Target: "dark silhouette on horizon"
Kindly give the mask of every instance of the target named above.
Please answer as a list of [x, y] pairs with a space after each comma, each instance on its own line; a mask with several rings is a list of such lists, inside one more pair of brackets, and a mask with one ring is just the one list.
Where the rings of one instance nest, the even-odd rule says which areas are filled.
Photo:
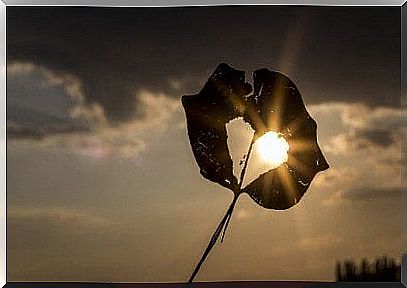
[[374, 262], [370, 263], [367, 259], [364, 259], [358, 264], [351, 260], [343, 261], [342, 263], [338, 261], [336, 264], [336, 280], [339, 282], [401, 282], [401, 265], [397, 261], [392, 258], [388, 258], [387, 256], [382, 256], [384, 257], [377, 258]]

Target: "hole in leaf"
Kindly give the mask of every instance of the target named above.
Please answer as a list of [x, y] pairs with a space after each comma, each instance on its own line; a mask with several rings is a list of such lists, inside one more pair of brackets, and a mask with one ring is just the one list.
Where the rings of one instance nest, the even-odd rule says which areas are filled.
[[[242, 187], [244, 187], [264, 173], [276, 168], [288, 160], [288, 155], [289, 145], [280, 133], [270, 131], [262, 136], [254, 143], [251, 154], [248, 161], [248, 164]], [[254, 133], [254, 131], [249, 124], [239, 117], [226, 124], [226, 126], [228, 137], [228, 144], [229, 152], [233, 161], [233, 174], [239, 179], [242, 170], [246, 159], [248, 150]]]
[[247, 154], [254, 132], [249, 123], [245, 122], [241, 116], [231, 121], [226, 124], [226, 128], [228, 137], [227, 141], [230, 155], [233, 161], [233, 172], [238, 180], [242, 171]]

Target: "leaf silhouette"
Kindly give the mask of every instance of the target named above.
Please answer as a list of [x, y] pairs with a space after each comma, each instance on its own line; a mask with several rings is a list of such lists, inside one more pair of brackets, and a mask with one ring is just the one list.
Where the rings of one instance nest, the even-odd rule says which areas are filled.
[[[290, 208], [298, 202], [307, 190], [312, 180], [318, 172], [327, 169], [329, 166], [320, 149], [317, 142], [316, 123], [307, 112], [299, 91], [293, 82], [283, 74], [265, 69], [260, 69], [254, 72], [254, 93], [248, 96], [252, 89], [250, 84], [245, 81], [245, 73], [222, 63], [216, 69], [198, 95], [182, 96], [182, 103], [186, 113], [188, 134], [193, 153], [200, 169], [201, 174], [207, 179], [228, 188], [237, 194], [248, 193], [255, 202], [264, 207], [278, 210]], [[287, 162], [263, 174], [242, 189], [233, 173], [233, 164], [227, 144], [227, 136], [226, 123], [238, 117], [243, 117], [245, 121], [249, 123], [255, 131], [254, 142], [265, 133], [271, 131], [281, 133], [290, 146]]]
[[[193, 153], [202, 174], [205, 178], [226, 187], [234, 192], [234, 199], [213, 234], [202, 256], [190, 277], [188, 282], [192, 283], [200, 268], [223, 231], [222, 241], [236, 203], [241, 193], [247, 193], [258, 204], [265, 208], [278, 210], [287, 209], [295, 205], [303, 197], [315, 175], [329, 167], [317, 143], [316, 122], [309, 116], [297, 87], [289, 78], [278, 72], [262, 69], [255, 71], [253, 76], [254, 82], [254, 91], [253, 95], [248, 95], [252, 90], [251, 85], [245, 81], [245, 73], [222, 63], [216, 69], [198, 95], [182, 96], [182, 103], [186, 114], [188, 134]], [[242, 185], [251, 151], [256, 140], [269, 131], [280, 133], [288, 143], [290, 147], [287, 161], [261, 175], [242, 189]], [[233, 163], [228, 149], [226, 124], [230, 121], [241, 116], [255, 131], [247, 153], [242, 163], [243, 167], [238, 181], [233, 172]]]
[[287, 162], [282, 164], [278, 167], [263, 174], [244, 188], [242, 192], [248, 193], [255, 202], [264, 207], [278, 210], [290, 208], [298, 202], [307, 190], [316, 173], [327, 169], [329, 166], [320, 149], [317, 142], [317, 124], [308, 113], [302, 100], [300, 93], [294, 83], [287, 77], [280, 73], [266, 69], [261, 69], [254, 72], [254, 94], [248, 97], [244, 116], [256, 132], [256, 138], [269, 131], [281, 133], [290, 146]]
[[250, 93], [252, 89], [250, 84], [245, 82], [245, 73], [232, 68], [226, 64], [220, 64], [200, 92], [196, 95], [182, 97], [182, 103], [186, 114], [188, 134], [191, 146], [196, 160], [200, 169], [200, 173], [207, 179], [217, 183], [238, 193], [238, 185], [236, 177], [233, 174], [233, 163], [227, 145], [227, 138], [226, 123], [242, 115], [244, 108], [245, 100], [245, 96]]

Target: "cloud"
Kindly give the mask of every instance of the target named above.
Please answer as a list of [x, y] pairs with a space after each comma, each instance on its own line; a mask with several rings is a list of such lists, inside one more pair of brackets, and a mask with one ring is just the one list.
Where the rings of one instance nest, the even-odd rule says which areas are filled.
[[[145, 149], [147, 140], [152, 132], [159, 133], [166, 131], [171, 125], [178, 129], [183, 127], [183, 122], [179, 118], [181, 110], [181, 103], [174, 98], [162, 93], [158, 93], [143, 89], [133, 92], [133, 99], [137, 97], [139, 116], [120, 123], [112, 123], [106, 120], [105, 112], [102, 106], [96, 103], [87, 103], [84, 97], [81, 82], [70, 75], [64, 74], [56, 74], [43, 67], [27, 63], [15, 63], [8, 67], [10, 90], [15, 91], [15, 95], [9, 95], [7, 130], [8, 141], [29, 141], [39, 145], [63, 148], [93, 158], [103, 158], [111, 156], [133, 157]], [[21, 88], [20, 81], [26, 84], [27, 88]], [[50, 107], [44, 107], [47, 103]]]
[[362, 141], [359, 144], [359, 148], [363, 148], [369, 145], [374, 145], [378, 147], [383, 147], [383, 148], [387, 147], [391, 145], [396, 141], [394, 133], [394, 131], [390, 129], [382, 128], [374, 128], [371, 127], [357, 131], [356, 132], [355, 134], [359, 135], [360, 138], [364, 140], [364, 144]]
[[316, 189], [324, 191], [321, 204], [328, 207], [336, 205], [349, 204], [355, 201], [371, 200], [378, 201], [385, 199], [397, 199], [404, 188], [402, 181], [403, 142], [407, 135], [407, 123], [401, 115], [406, 112], [400, 108], [382, 107], [373, 107], [360, 103], [326, 103], [324, 104], [310, 105], [309, 110], [319, 124], [319, 141], [323, 142], [322, 148], [331, 164], [331, 169], [317, 176], [313, 184]]
[[326, 249], [338, 247], [341, 245], [342, 239], [337, 236], [331, 235], [315, 235], [317, 236], [313, 236], [299, 239], [296, 244], [299, 250], [308, 251], [319, 251], [323, 249]]
[[34, 71], [35, 67], [36, 66], [32, 63], [26, 62], [17, 62], [7, 65], [7, 75], [10, 77], [16, 76], [17, 75], [26, 74], [31, 72]]
[[33, 110], [25, 109], [20, 107], [10, 106], [8, 107], [7, 122], [7, 137], [13, 139], [33, 139], [40, 140], [52, 135], [76, 133], [89, 132], [90, 128], [89, 126], [79, 122], [49, 114]]
[[344, 198], [343, 195], [349, 190], [356, 186], [360, 185], [364, 177], [360, 170], [347, 166], [349, 167], [332, 167], [327, 171], [318, 175], [314, 180], [313, 187], [315, 189], [323, 191], [325, 197], [321, 201], [321, 205], [327, 207], [334, 206], [343, 203]]
[[[339, 144], [334, 142], [337, 141], [348, 149], [384, 149], [392, 146], [396, 146], [400, 147], [401, 140], [407, 136], [407, 121], [402, 119], [401, 114], [401, 109], [391, 108], [369, 108], [363, 105], [354, 108], [353, 111], [345, 110], [343, 114], [343, 121], [348, 131], [334, 139], [332, 145]], [[344, 146], [343, 141], [347, 141]]]
[[337, 247], [341, 247], [343, 244], [343, 240], [340, 236], [336, 235], [318, 234], [313, 235], [299, 238], [291, 241], [289, 248], [284, 246], [280, 247], [272, 247], [271, 249], [274, 256], [287, 257], [288, 254], [295, 253], [298, 255], [298, 253], [321, 253], [322, 250], [328, 250], [326, 251], [337, 249]]
[[[68, 73], [57, 73], [43, 66], [34, 64], [29, 62], [18, 62], [18, 61], [7, 65], [7, 74], [9, 78], [12, 78], [36, 74], [40, 76], [38, 83], [30, 83], [32, 86], [28, 89], [42, 88], [44, 93], [49, 92], [45, 89], [48, 87], [55, 87], [59, 86], [63, 88], [65, 93], [70, 97], [73, 103], [73, 106], [70, 111], [72, 118], [81, 120], [91, 126], [105, 124], [106, 120], [103, 109], [98, 103], [87, 101], [84, 93], [83, 84], [80, 79]], [[9, 98], [19, 97], [19, 95], [8, 94]], [[32, 95], [28, 95], [28, 97], [32, 97]], [[34, 87], [39, 85], [40, 87]]]
[[[151, 38], [156, 38], [145, 24], [134, 18], [134, 13], [123, 12], [123, 17], [116, 13], [94, 13], [89, 10], [80, 9], [73, 13], [53, 9], [49, 10], [42, 8], [28, 12], [18, 9], [14, 10], [16, 18], [10, 14], [8, 19], [21, 28], [17, 28], [12, 24], [8, 25], [9, 40], [7, 57], [8, 65], [14, 66], [8, 69], [8, 73], [17, 73], [28, 72], [39, 68], [43, 70], [43, 74], [48, 76], [48, 82], [63, 83], [71, 96], [82, 104], [74, 109], [73, 115], [82, 117], [90, 115], [99, 119], [115, 124], [131, 120], [139, 115], [139, 96], [133, 92], [145, 88], [156, 93], [164, 93], [170, 96], [191, 85], [183, 80], [189, 65], [181, 62], [177, 65], [169, 65], [165, 63], [165, 59], [172, 59], [171, 55], [167, 55], [157, 48], [168, 45], [164, 39], [153, 44]], [[28, 19], [21, 22], [17, 16], [21, 11]], [[131, 22], [126, 25], [122, 22], [127, 20]], [[27, 27], [26, 20], [32, 24]], [[109, 18], [110, 25], [105, 21]], [[35, 35], [33, 39], [28, 34]], [[103, 114], [103, 119], [97, 118]], [[191, 77], [195, 77], [192, 71]]]
[[328, 207], [357, 201], [372, 200], [377, 201], [385, 199], [400, 199], [402, 191], [406, 190], [401, 181], [400, 172], [401, 168], [399, 163], [390, 163], [378, 164], [374, 161], [368, 161], [358, 160], [364, 166], [364, 170], [352, 165], [333, 167], [325, 173], [321, 173], [315, 180], [313, 184], [313, 188], [324, 192], [324, 196], [321, 201], [322, 206]]
[[[361, 180], [361, 174], [359, 170], [355, 168], [351, 167], [333, 167], [323, 173], [318, 174], [313, 183], [315, 187], [326, 189], [329, 188], [337, 189], [341, 187], [345, 189], [354, 185]], [[346, 182], [344, 183], [344, 179]]]
[[389, 187], [358, 187], [356, 188], [350, 189], [346, 191], [343, 196], [345, 199], [352, 200], [373, 200], [381, 198], [386, 198], [393, 197], [400, 198], [404, 190], [405, 192], [407, 188], [397, 187], [393, 188]]
[[[30, 69], [29, 64], [45, 68], [59, 77], [69, 75], [64, 81], [72, 88], [71, 94], [80, 94], [81, 108], [98, 108], [89, 112], [97, 118], [102, 110], [106, 121], [117, 124], [138, 117], [139, 107], [138, 96], [133, 92], [143, 89], [178, 97], [182, 94], [196, 93], [202, 87], [202, 83], [220, 62], [227, 62], [243, 70], [250, 71], [266, 67], [284, 72], [297, 81], [308, 103], [319, 103], [329, 101], [363, 101], [375, 106], [385, 105], [394, 106], [399, 103], [399, 36], [397, 29], [399, 23], [396, 10], [362, 12], [358, 9], [350, 9], [345, 13], [338, 13], [333, 10], [284, 7], [216, 7], [193, 9], [189, 7], [126, 9], [87, 7], [9, 7], [7, 15], [7, 64], [26, 63], [12, 69]], [[308, 23], [305, 28], [298, 30], [298, 19]], [[287, 51], [298, 51], [298, 55], [292, 55], [286, 60]], [[370, 53], [361, 53], [367, 45]], [[74, 115], [84, 115], [79, 108]], [[270, 18], [279, 19], [269, 25]], [[313, 43], [321, 43], [316, 50]], [[291, 38], [287, 44], [287, 32]], [[384, 21], [374, 21], [379, 17]]]
[[[7, 15], [7, 67], [8, 79], [21, 77], [27, 75], [40, 74], [44, 88], [51, 95], [62, 87], [71, 102], [68, 117], [53, 114], [54, 107], [47, 107], [50, 98], [40, 100], [48, 109], [27, 112], [33, 116], [29, 119], [42, 118], [41, 122], [33, 126], [28, 119], [21, 122], [23, 112], [16, 111], [18, 118], [8, 118], [9, 138], [30, 140], [63, 138], [63, 146], [73, 146], [69, 142], [82, 140], [81, 149], [89, 152], [92, 146], [108, 146], [119, 144], [125, 154], [133, 154], [143, 149], [142, 140], [133, 138], [127, 134], [119, 141], [115, 128], [123, 129], [140, 126], [143, 120], [145, 100], [140, 91], [148, 91], [155, 95], [164, 95], [177, 101], [182, 94], [192, 94], [198, 92], [214, 68], [222, 61], [247, 71], [247, 79], [251, 78], [250, 71], [264, 67], [284, 72], [297, 83], [305, 101], [312, 104], [336, 101], [363, 102], [375, 107], [396, 107], [399, 102], [398, 87], [399, 63], [398, 35], [393, 27], [400, 26], [391, 10], [379, 13], [387, 21], [367, 21], [376, 18], [378, 12], [372, 11], [369, 15], [353, 10], [341, 15], [341, 26], [326, 24], [327, 19], [338, 19], [339, 15], [327, 18], [326, 13], [317, 9], [311, 13], [299, 8], [291, 13], [292, 8], [273, 8], [267, 9], [256, 7], [230, 9], [226, 7], [213, 7], [209, 9], [172, 8], [170, 14], [168, 9], [122, 9], [73, 7], [57, 8], [45, 7], [39, 8], [11, 7]], [[394, 135], [387, 134], [383, 131], [364, 130], [354, 132], [363, 135], [364, 141], [354, 145], [363, 146], [375, 142], [384, 146], [394, 140]], [[298, 15], [310, 22], [311, 31], [301, 30], [306, 41], [300, 50], [297, 36], [287, 43], [285, 34], [280, 31], [297, 31]], [[280, 60], [295, 44], [298, 52], [295, 66]], [[278, 21], [271, 25], [266, 24], [272, 15], [279, 20], [282, 12], [288, 17], [283, 21]], [[351, 135], [340, 135], [336, 142], [353, 143]], [[356, 19], [365, 19], [360, 23], [374, 23], [375, 28], [355, 24]], [[12, 115], [15, 107], [8, 102], [8, 114]], [[371, 52], [360, 54], [367, 42]], [[327, 33], [324, 27], [335, 27], [335, 33]], [[8, 98], [15, 98], [17, 91], [9, 90]], [[16, 81], [14, 86], [27, 85], [27, 81]], [[346, 33], [346, 43], [336, 36]], [[313, 43], [322, 43], [317, 50], [311, 48]], [[325, 54], [325, 61], [315, 61]], [[107, 147], [95, 149], [101, 153]], [[87, 138], [79, 135], [90, 132]], [[252, 42], [258, 44], [254, 50]], [[243, 23], [251, 23], [250, 27]]]
[[163, 94], [155, 94], [144, 90], [138, 92], [141, 110], [144, 111], [142, 117], [113, 126], [109, 125], [100, 126], [87, 133], [75, 133], [67, 135], [57, 135], [51, 136], [43, 141], [44, 145], [49, 145], [55, 147], [61, 147], [92, 158], [118, 157], [136, 157], [146, 148], [148, 140], [152, 134], [157, 135], [166, 131], [171, 127], [178, 129], [182, 127], [177, 116], [181, 114], [181, 107], [179, 102], [170, 98]]
[[330, 143], [324, 149], [335, 154], [344, 154], [353, 152], [359, 150], [365, 150], [377, 153], [379, 150], [384, 152], [388, 149], [392, 150], [394, 148], [400, 150], [402, 141], [407, 135], [407, 121], [401, 116], [403, 112], [402, 108], [379, 107], [371, 107], [366, 104], [338, 103], [331, 103], [327, 104], [310, 105], [311, 112], [322, 117], [331, 114], [335, 114], [339, 115], [341, 128], [339, 133], [330, 138]]
[[78, 210], [58, 207], [30, 207], [26, 208], [10, 207], [7, 212], [7, 217], [8, 221], [13, 221], [30, 222], [41, 223], [51, 225], [55, 225], [64, 227], [71, 226], [86, 228], [108, 227], [115, 224], [111, 219], [96, 215], [91, 213]]

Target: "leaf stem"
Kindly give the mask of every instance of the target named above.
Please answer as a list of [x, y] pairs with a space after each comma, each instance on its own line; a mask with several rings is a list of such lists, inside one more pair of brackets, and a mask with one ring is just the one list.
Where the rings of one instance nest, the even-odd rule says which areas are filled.
[[[238, 190], [239, 192], [239, 196], [241, 193], [241, 189], [243, 185], [243, 182], [250, 156], [254, 142], [255, 138], [255, 134], [253, 134], [252, 138], [245, 161], [240, 177], [239, 182], [239, 186]], [[232, 210], [229, 215], [226, 223], [224, 227], [221, 239], [221, 241], [219, 242], [223, 243], [224, 237], [231, 218], [233, 211], [234, 210]]]
[[235, 193], [235, 196], [226, 213], [211, 237], [210, 241], [201, 258], [190, 277], [188, 283], [192, 283], [195, 277], [198, 272], [204, 261], [215, 244], [221, 233], [223, 227], [229, 216], [229, 215], [233, 210], [237, 201], [239, 195]]
[[255, 138], [255, 134], [253, 134], [252, 140], [250, 145], [240, 177], [238, 190], [235, 194], [233, 199], [229, 207], [224, 216], [218, 225], [211, 238], [200, 260], [197, 264], [195, 268], [188, 281], [189, 284], [191, 284], [196, 276], [205, 260], [216, 243], [223, 230], [221, 241], [222, 243], [224, 238], [226, 230], [231, 218], [234, 209], [239, 196], [241, 194], [241, 190], [248, 163], [248, 160], [250, 156], [254, 142]]

